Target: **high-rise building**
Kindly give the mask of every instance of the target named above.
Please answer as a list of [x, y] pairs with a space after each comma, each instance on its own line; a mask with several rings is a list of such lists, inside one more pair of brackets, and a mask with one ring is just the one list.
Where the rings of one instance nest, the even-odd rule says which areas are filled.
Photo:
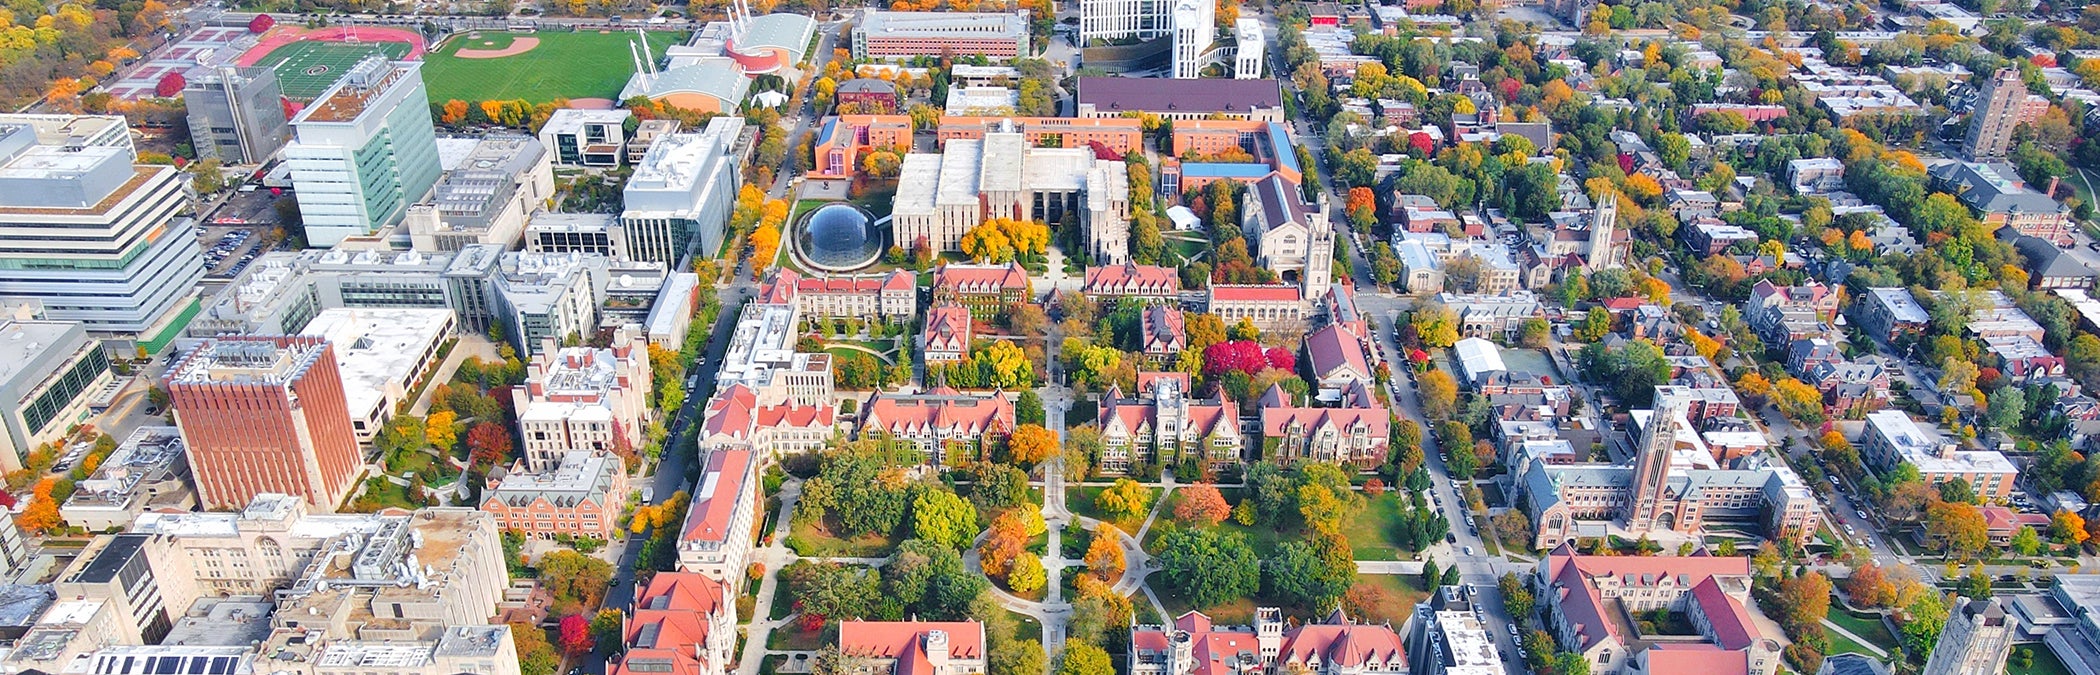
[[1971, 122], [1963, 144], [1963, 151], [1972, 160], [2005, 157], [2011, 147], [2013, 131], [2020, 121], [2020, 112], [2027, 97], [2026, 86], [2015, 69], [2006, 68], [2000, 70], [1982, 84], [1971, 112]]
[[680, 267], [688, 254], [713, 259], [723, 244], [723, 232], [741, 184], [739, 162], [735, 149], [744, 124], [741, 117], [725, 116], [712, 119], [701, 133], [679, 133], [662, 136], [649, 149], [623, 190], [625, 207], [620, 222], [625, 251], [636, 261], [660, 262]]
[[1944, 629], [1921, 674], [1926, 675], [1994, 675], [2004, 671], [2015, 634], [2014, 623], [1996, 597], [1981, 601], [1961, 597], [1948, 617]]
[[200, 504], [207, 509], [240, 509], [261, 493], [281, 493], [297, 496], [317, 510], [333, 511], [350, 493], [362, 461], [333, 347], [322, 337], [222, 337], [199, 346], [170, 370], [166, 384], [196, 482]]
[[259, 164], [268, 160], [284, 147], [290, 136], [287, 117], [275, 71], [264, 67], [238, 67], [229, 65], [210, 70], [204, 75], [188, 81], [183, 93], [193, 145], [200, 158], [215, 158], [229, 164]]
[[0, 122], [0, 242], [0, 300], [36, 299], [42, 302], [50, 320], [81, 322], [91, 332], [137, 339], [148, 351], [157, 352], [178, 331], [197, 306], [195, 286], [205, 273], [195, 230], [174, 217], [192, 201], [186, 175], [170, 166], [135, 166], [129, 146], [104, 145], [72, 137], [46, 138], [34, 125]]
[[1259, 79], [1262, 73], [1265, 59], [1266, 38], [1260, 20], [1250, 17], [1242, 17], [1237, 20], [1235, 27], [1236, 45], [1234, 79]]
[[376, 56], [357, 63], [338, 82], [291, 120], [296, 139], [283, 151], [290, 168], [309, 245], [331, 246], [349, 237], [366, 236], [401, 222], [409, 207], [431, 192], [441, 171], [427, 94], [420, 72], [421, 62], [391, 62]]
[[1193, 79], [1199, 77], [1205, 61], [1204, 55], [1216, 38], [1215, 4], [1204, 0], [1175, 0], [1171, 14], [1172, 41], [1171, 69], [1173, 77], [1179, 79]]

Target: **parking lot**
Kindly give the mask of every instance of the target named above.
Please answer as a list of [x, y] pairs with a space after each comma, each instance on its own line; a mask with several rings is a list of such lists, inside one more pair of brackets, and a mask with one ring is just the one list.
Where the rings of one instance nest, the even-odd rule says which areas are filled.
[[260, 235], [260, 228], [244, 225], [207, 223], [200, 230], [200, 243], [203, 248], [209, 277], [229, 278], [237, 276], [261, 254], [260, 245], [265, 238]]

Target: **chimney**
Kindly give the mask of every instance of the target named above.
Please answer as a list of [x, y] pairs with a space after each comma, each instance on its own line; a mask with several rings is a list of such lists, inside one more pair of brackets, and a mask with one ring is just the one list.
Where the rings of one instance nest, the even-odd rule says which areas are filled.
[[2060, 179], [2061, 178], [2052, 176], [2050, 180], [2045, 194], [2053, 198], [2054, 193], [2058, 186]]

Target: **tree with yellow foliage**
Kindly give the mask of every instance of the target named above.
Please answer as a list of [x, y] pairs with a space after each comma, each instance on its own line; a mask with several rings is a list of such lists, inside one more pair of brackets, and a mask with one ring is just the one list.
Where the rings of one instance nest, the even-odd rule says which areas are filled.
[[965, 233], [959, 243], [959, 248], [977, 262], [1006, 263], [1014, 260], [1019, 256], [1044, 254], [1049, 240], [1049, 232], [1046, 225], [1037, 221], [994, 218], [985, 221]]
[[449, 453], [457, 443], [458, 435], [456, 427], [457, 417], [455, 412], [448, 410], [431, 412], [426, 418], [426, 441], [442, 453]]
[[750, 237], [751, 246], [753, 251], [752, 264], [754, 275], [770, 267], [776, 262], [782, 235], [779, 227], [774, 224], [767, 224], [759, 227]]

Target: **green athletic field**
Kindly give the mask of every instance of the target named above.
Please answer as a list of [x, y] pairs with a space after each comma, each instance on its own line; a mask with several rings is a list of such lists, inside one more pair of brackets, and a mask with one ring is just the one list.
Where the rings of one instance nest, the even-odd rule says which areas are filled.
[[[506, 47], [520, 34], [485, 31], [475, 38], [465, 33], [451, 38], [435, 53], [427, 56], [422, 72], [432, 102], [524, 99], [535, 104], [559, 98], [615, 98], [634, 71], [628, 44], [637, 38], [632, 30], [603, 33], [593, 31], [532, 33], [540, 42], [533, 50], [517, 55], [492, 59], [462, 59], [454, 55], [461, 48], [491, 50]], [[666, 46], [683, 42], [685, 33], [649, 32], [648, 39], [653, 53], [660, 59]]]
[[270, 52], [257, 64], [275, 69], [282, 93], [287, 97], [302, 100], [316, 98], [331, 86], [352, 66], [369, 54], [380, 52], [397, 59], [407, 54], [412, 45], [404, 42], [355, 42], [302, 41], [284, 45]]

